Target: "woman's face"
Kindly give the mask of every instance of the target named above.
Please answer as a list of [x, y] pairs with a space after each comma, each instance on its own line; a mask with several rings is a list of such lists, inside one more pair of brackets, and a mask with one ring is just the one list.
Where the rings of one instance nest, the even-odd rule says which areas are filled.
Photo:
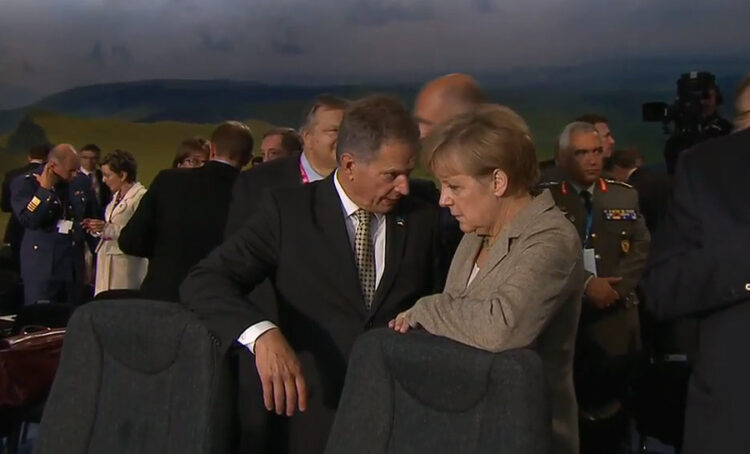
[[195, 152], [189, 154], [186, 158], [177, 165], [178, 168], [195, 168], [202, 167], [205, 163], [208, 157], [203, 153]]
[[498, 215], [499, 204], [494, 182], [491, 176], [478, 178], [467, 174], [455, 173], [447, 175], [437, 175], [441, 184], [440, 206], [449, 208], [451, 213], [459, 223], [461, 231], [465, 233], [473, 232], [483, 236], [489, 234], [490, 228], [497, 219]]
[[108, 164], [101, 165], [102, 179], [104, 183], [108, 186], [112, 193], [119, 191], [122, 186], [126, 181], [127, 174], [126, 172], [116, 173], [110, 168]]

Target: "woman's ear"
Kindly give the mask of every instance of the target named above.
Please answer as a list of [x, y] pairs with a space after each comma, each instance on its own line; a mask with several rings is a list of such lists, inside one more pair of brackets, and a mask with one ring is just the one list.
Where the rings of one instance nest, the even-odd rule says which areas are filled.
[[503, 170], [499, 169], [495, 169], [492, 176], [493, 182], [493, 194], [497, 197], [502, 197], [506, 194], [508, 187], [509, 182], [507, 174]]

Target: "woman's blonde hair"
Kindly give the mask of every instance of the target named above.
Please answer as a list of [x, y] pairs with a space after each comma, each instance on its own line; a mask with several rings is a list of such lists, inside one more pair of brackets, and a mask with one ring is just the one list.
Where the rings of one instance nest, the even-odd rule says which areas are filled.
[[425, 141], [423, 151], [427, 166], [436, 174], [452, 174], [465, 173], [476, 178], [491, 176], [496, 169], [502, 170], [508, 177], [508, 194], [513, 195], [531, 191], [538, 182], [539, 172], [537, 159], [529, 128], [524, 119], [510, 108], [498, 105], [486, 104], [478, 107], [472, 111], [458, 116], [439, 126]]

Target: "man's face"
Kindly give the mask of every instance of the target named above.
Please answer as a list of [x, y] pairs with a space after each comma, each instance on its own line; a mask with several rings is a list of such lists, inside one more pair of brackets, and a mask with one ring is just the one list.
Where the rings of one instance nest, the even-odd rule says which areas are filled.
[[607, 158], [611, 157], [615, 143], [615, 141], [610, 129], [607, 123], [596, 123], [594, 126], [598, 133], [601, 140], [602, 146], [602, 157]]
[[321, 107], [316, 111], [314, 122], [303, 133], [304, 146], [306, 151], [314, 156], [321, 161], [326, 162], [330, 168], [336, 168], [336, 149], [339, 127], [343, 117], [343, 110], [329, 109], [325, 107]]
[[567, 150], [561, 150], [562, 164], [568, 177], [575, 183], [584, 187], [588, 187], [599, 179], [602, 171], [603, 153], [601, 141], [597, 133], [589, 132], [579, 132], [572, 134], [570, 148]]
[[264, 138], [261, 144], [261, 150], [263, 158], [263, 162], [266, 162], [285, 157], [290, 154], [282, 147], [282, 142], [283, 136], [279, 134], [274, 134]]
[[89, 172], [93, 171], [97, 168], [98, 164], [98, 157], [96, 152], [89, 150], [82, 150], [79, 154], [81, 165], [82, 168]]
[[401, 142], [387, 142], [382, 145], [376, 158], [369, 162], [359, 161], [349, 153], [342, 157], [342, 166], [340, 172], [343, 172], [342, 178], [349, 180], [347, 186], [351, 192], [350, 196], [361, 208], [374, 213], [387, 213], [393, 209], [401, 197], [409, 194], [408, 178], [416, 163], [416, 149], [411, 145]]
[[81, 165], [81, 161], [76, 154], [72, 154], [61, 162], [54, 161], [50, 161], [50, 164], [55, 175], [62, 181], [69, 182], [75, 178]]
[[715, 88], [710, 88], [706, 94], [706, 97], [701, 99], [702, 110], [702, 114], [704, 117], [708, 117], [716, 113], [718, 106], [718, 100], [717, 93]]
[[439, 96], [425, 92], [421, 92], [417, 97], [415, 102], [413, 115], [419, 127], [421, 139], [427, 137], [436, 126], [447, 119], [446, 110]]
[[742, 130], [750, 128], [750, 88], [746, 88], [738, 97], [735, 105], [736, 113], [734, 121], [735, 129], [738, 130]]

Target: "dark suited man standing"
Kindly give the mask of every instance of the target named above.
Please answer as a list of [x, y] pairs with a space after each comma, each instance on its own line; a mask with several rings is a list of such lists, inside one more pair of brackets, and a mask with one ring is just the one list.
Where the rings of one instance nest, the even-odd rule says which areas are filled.
[[107, 185], [103, 183], [103, 176], [99, 167], [99, 163], [101, 156], [101, 149], [95, 144], [87, 144], [81, 148], [79, 155], [81, 163], [80, 172], [90, 180], [97, 204], [101, 212], [100, 217], [103, 217], [105, 208], [111, 200], [111, 192]]
[[3, 241], [11, 246], [13, 266], [16, 271], [20, 271], [20, 248], [24, 230], [18, 219], [13, 212], [11, 201], [11, 183], [17, 176], [29, 173], [41, 165], [46, 159], [51, 147], [48, 143], [29, 148], [27, 159], [28, 163], [25, 166], [11, 170], [6, 173], [2, 184], [1, 201], [1, 207], [3, 212], [12, 213], [7, 224]]
[[349, 105], [347, 100], [327, 94], [317, 96], [307, 112], [300, 129], [303, 146], [302, 153], [270, 161], [241, 173], [235, 182], [225, 232], [227, 238], [241, 227], [255, 211], [264, 191], [285, 187], [295, 187], [325, 178], [336, 168], [336, 146], [339, 128], [344, 111]]
[[611, 159], [612, 163], [611, 174], [614, 179], [631, 185], [637, 190], [640, 207], [645, 219], [649, 232], [653, 235], [664, 218], [668, 201], [671, 195], [672, 185], [672, 179], [668, 174], [655, 172], [645, 167], [643, 158], [637, 150], [633, 149], [614, 150]]
[[750, 342], [750, 202], [747, 195], [750, 190], [750, 179], [747, 174], [750, 164], [750, 130], [741, 130], [727, 136], [704, 142], [683, 153], [678, 161], [673, 194], [662, 228], [655, 238], [643, 282], [649, 308], [662, 321], [691, 317], [698, 319], [698, 339], [696, 356], [690, 358], [693, 368], [688, 388], [683, 449], [683, 454], [714, 453], [745, 453], [750, 445], [750, 433], [747, 429], [747, 413], [750, 406], [750, 364], [746, 359], [747, 346]]
[[[477, 81], [467, 74], [454, 73], [441, 76], [426, 83], [420, 90], [415, 99], [413, 114], [419, 126], [420, 135], [423, 140], [427, 139], [435, 127], [457, 116], [465, 113], [475, 108], [485, 102], [486, 98]], [[443, 268], [447, 271], [463, 234], [460, 230], [458, 223], [447, 208], [441, 208], [441, 243]], [[440, 196], [439, 192], [431, 181], [426, 180], [412, 179], [410, 183], [412, 192], [427, 201], [437, 204]]]
[[141, 286], [141, 291], [144, 297], [168, 301], [178, 301], [178, 287], [191, 268], [221, 242], [233, 185], [241, 167], [248, 163], [252, 155], [254, 141], [250, 128], [241, 122], [231, 121], [222, 124], [213, 131], [211, 138], [209, 162], [198, 168], [180, 168], [163, 170], [157, 175], [129, 222], [121, 231], [118, 243], [124, 253], [149, 259], [148, 272]]
[[[243, 396], [242, 407], [256, 414], [243, 416], [255, 422], [251, 433], [243, 433], [241, 452], [284, 452], [275, 439], [266, 444], [265, 410], [288, 415], [288, 450], [293, 453], [323, 453], [341, 391], [349, 353], [355, 339], [367, 329], [386, 326], [390, 318], [413, 304], [418, 297], [440, 288], [438, 243], [439, 233], [437, 208], [409, 195], [409, 175], [416, 164], [419, 132], [408, 111], [394, 97], [372, 96], [353, 103], [343, 116], [337, 144], [337, 170], [324, 180], [297, 188], [267, 192], [257, 214], [236, 233], [197, 266], [181, 286], [181, 299], [216, 333], [225, 349], [242, 344], [256, 356], [255, 392]], [[272, 324], [263, 310], [243, 296], [268, 277], [278, 296], [278, 322]]]

